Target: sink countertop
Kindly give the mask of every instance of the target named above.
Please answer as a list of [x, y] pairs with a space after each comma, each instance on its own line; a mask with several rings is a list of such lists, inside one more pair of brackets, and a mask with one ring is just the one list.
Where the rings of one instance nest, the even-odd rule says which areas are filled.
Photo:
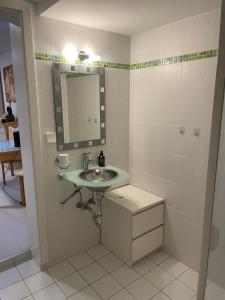
[[89, 170], [94, 169], [107, 169], [112, 170], [118, 173], [119, 176], [116, 177], [110, 180], [111, 181], [93, 182], [84, 180], [79, 177], [79, 174], [86, 170], [80, 169], [74, 170], [60, 173], [60, 176], [66, 179], [80, 187], [82, 186], [92, 188], [102, 188], [109, 185], [110, 186], [116, 186], [126, 184], [128, 183], [128, 173], [125, 171], [121, 169], [108, 165], [104, 167], [95, 166], [91, 166], [90, 165]]
[[[164, 199], [156, 195], [151, 193], [135, 187], [131, 185], [127, 185], [122, 187], [110, 190], [111, 191], [106, 192], [106, 197], [117, 204], [122, 206], [127, 209], [132, 213], [130, 214], [136, 214], [142, 211], [157, 205], [161, 203], [164, 203]], [[122, 197], [124, 198], [116, 198], [116, 196]], [[111, 195], [112, 197], [109, 196]]]

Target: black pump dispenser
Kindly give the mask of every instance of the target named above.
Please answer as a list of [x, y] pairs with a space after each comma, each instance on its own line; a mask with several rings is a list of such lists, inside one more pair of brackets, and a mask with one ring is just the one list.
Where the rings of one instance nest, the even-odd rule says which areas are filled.
[[100, 154], [98, 158], [98, 164], [100, 167], [104, 167], [105, 165], [105, 157], [102, 150], [101, 152], [100, 150]]

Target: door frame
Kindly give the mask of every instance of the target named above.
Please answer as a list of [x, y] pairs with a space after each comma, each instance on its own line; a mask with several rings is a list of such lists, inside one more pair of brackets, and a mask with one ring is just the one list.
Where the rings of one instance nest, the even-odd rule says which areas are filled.
[[26, 168], [24, 176], [25, 192], [26, 194], [30, 192], [30, 187], [26, 182], [26, 176], [27, 176], [33, 186], [33, 191], [31, 197], [29, 197], [28, 202], [31, 201], [30, 206], [30, 212], [28, 207], [28, 214], [31, 213], [31, 217], [28, 216], [29, 238], [32, 254], [35, 260], [41, 267], [45, 265], [48, 260], [48, 251], [46, 218], [45, 209], [44, 193], [43, 171], [43, 160], [41, 148], [41, 143], [42, 139], [40, 127], [40, 122], [35, 75], [35, 68], [33, 56], [34, 51], [33, 46], [32, 17], [32, 4], [22, 0], [0, 0], [0, 8], [11, 9], [18, 11], [22, 18], [22, 25], [24, 52], [25, 69], [27, 85], [27, 98], [25, 102], [27, 113], [26, 118], [29, 123], [25, 125], [30, 127], [30, 137], [27, 143], [27, 149], [29, 148], [31, 160], [29, 163], [31, 167], [31, 172], [26, 175]]

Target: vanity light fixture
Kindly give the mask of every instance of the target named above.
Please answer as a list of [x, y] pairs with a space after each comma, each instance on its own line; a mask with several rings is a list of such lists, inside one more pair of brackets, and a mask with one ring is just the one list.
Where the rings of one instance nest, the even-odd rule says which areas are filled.
[[68, 44], [63, 50], [63, 55], [68, 63], [75, 63], [76, 59], [79, 58], [81, 62], [85, 61], [90, 63], [94, 61], [100, 61], [100, 56], [95, 54], [94, 53], [90, 48], [85, 48], [78, 53], [76, 49], [72, 44]]
[[[84, 48], [81, 52], [80, 50], [80, 54], [82, 51], [82, 54], [85, 53], [87, 57], [85, 58], [84, 59], [88, 61], [90, 63], [94, 61], [100, 61], [100, 56], [95, 54], [92, 50], [91, 48], [86, 48], [88, 47]], [[80, 59], [82, 60], [81, 57]]]
[[72, 44], [68, 44], [64, 49], [63, 51], [63, 55], [68, 62], [70, 63], [74, 63], [78, 56], [77, 50], [76, 49]]
[[84, 51], [80, 51], [79, 54], [79, 56], [78, 56], [81, 61], [83, 61], [89, 59], [89, 54]]

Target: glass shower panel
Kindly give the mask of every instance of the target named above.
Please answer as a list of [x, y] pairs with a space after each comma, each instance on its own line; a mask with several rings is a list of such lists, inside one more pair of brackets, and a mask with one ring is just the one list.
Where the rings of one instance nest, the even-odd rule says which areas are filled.
[[220, 134], [219, 151], [217, 165], [216, 181], [214, 198], [214, 202], [211, 235], [211, 243], [208, 265], [207, 278], [207, 282], [205, 294], [205, 300], [225, 300], [225, 104], [223, 107], [222, 123], [221, 126]]

